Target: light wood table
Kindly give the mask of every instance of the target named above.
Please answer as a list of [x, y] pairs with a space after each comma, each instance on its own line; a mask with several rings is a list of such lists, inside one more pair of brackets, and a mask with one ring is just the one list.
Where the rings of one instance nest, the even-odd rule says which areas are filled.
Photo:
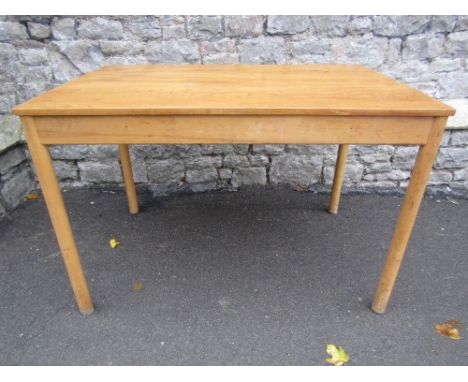
[[455, 113], [454, 109], [403, 84], [362, 66], [352, 65], [139, 65], [135, 66], [109, 66], [90, 73], [32, 99], [14, 108], [14, 113], [20, 116], [29, 148], [80, 312], [87, 315], [93, 311], [93, 305], [66, 210], [47, 146], [54, 144], [119, 144], [120, 157], [130, 213], [138, 213], [138, 204], [128, 148], [128, 144], [338, 144], [339, 148], [329, 212], [337, 213], [349, 144], [383, 144], [416, 145], [420, 147], [372, 307], [377, 314], [385, 311], [421, 202], [429, 175], [440, 144], [447, 118]]

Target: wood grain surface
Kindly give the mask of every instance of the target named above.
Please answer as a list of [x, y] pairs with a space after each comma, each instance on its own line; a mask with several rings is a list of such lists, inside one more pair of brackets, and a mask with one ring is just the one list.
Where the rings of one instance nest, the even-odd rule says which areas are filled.
[[118, 65], [104, 67], [42, 94], [14, 108], [14, 114], [25, 116], [56, 115], [150, 115], [204, 114], [227, 115], [233, 114], [262, 115], [343, 115], [376, 116], [448, 116], [454, 114], [454, 109], [408, 86], [360, 65]]

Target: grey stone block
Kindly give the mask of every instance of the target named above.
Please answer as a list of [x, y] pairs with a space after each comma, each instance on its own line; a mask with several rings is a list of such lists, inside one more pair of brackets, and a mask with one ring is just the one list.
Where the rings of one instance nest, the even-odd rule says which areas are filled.
[[249, 151], [249, 145], [245, 144], [233, 144], [232, 147], [233, 151], [238, 154], [247, 154]]
[[103, 65], [137, 65], [148, 64], [148, 62], [146, 58], [140, 55], [138, 56], [123, 55], [119, 56], [109, 56], [105, 58]]
[[244, 168], [240, 167], [235, 169], [234, 170], [232, 176], [231, 183], [233, 187], [239, 187], [243, 185], [251, 185], [258, 184], [262, 185], [266, 184], [266, 169], [263, 167], [254, 167]]
[[370, 182], [383, 181], [400, 181], [409, 179], [410, 175], [410, 171], [398, 170], [394, 170], [390, 172], [373, 173], [371, 174], [366, 174], [363, 176], [363, 180], [366, 181]]
[[201, 156], [199, 157], [191, 158], [186, 161], [185, 165], [187, 169], [203, 169], [213, 167], [217, 168], [222, 166], [222, 157], [220, 156]]
[[188, 24], [188, 33], [190, 38], [196, 40], [209, 40], [218, 37], [222, 36], [223, 31], [222, 28], [222, 16], [193, 16], [189, 17]]
[[468, 72], [451, 72], [449, 73], [442, 73], [439, 75], [440, 93], [441, 98], [461, 98], [468, 94]]
[[0, 153], [0, 175], [3, 175], [27, 159], [24, 151], [24, 147], [20, 146], [17, 146], [12, 148], [7, 151]]
[[466, 131], [453, 131], [451, 134], [451, 146], [467, 146], [465, 150], [468, 150], [468, 130], [464, 130]]
[[[172, 149], [175, 156], [176, 156], [180, 158], [186, 158], [195, 157], [204, 154], [220, 154], [219, 152], [215, 152], [215, 150], [205, 150], [203, 149], [204, 145], [174, 145]], [[167, 149], [171, 150], [169, 145]]]
[[[344, 186], [358, 186], [361, 181], [364, 169], [364, 167], [361, 163], [353, 162], [351, 163], [347, 163], [346, 165], [343, 182]], [[326, 185], [332, 185], [334, 177], [335, 169], [335, 165], [326, 165], [323, 169], [323, 183]]]
[[265, 165], [269, 164], [269, 159], [267, 155], [261, 154], [256, 154], [252, 155], [249, 155], [248, 158], [251, 166], [265, 166]]
[[451, 136], [451, 132], [450, 130], [446, 130], [443, 135], [441, 142], [441, 147], [445, 147], [449, 146], [449, 144]]
[[308, 16], [288, 16], [277, 15], [273, 16], [268, 16], [266, 29], [267, 33], [272, 34], [277, 34], [290, 35], [306, 31], [309, 27], [310, 23]]
[[71, 63], [83, 73], [89, 72], [98, 68], [103, 64], [104, 57], [98, 46], [97, 42], [93, 42], [84, 40], [65, 40], [63, 41], [57, 41], [55, 45], [61, 53], [69, 59]]
[[[12, 109], [15, 105], [16, 103], [16, 99], [15, 94], [1, 94], [0, 97], [0, 114], [3, 113], [10, 113]], [[0, 146], [1, 144], [2, 138], [2, 134], [0, 131]]]
[[451, 32], [454, 30], [456, 22], [457, 22], [457, 16], [435, 15], [432, 18], [430, 25], [430, 30], [433, 32]]
[[188, 40], [166, 40], [168, 41], [149, 42], [146, 47], [146, 52], [149, 62], [154, 63], [172, 64], [189, 63], [193, 63], [200, 62], [200, 56], [197, 44], [195, 42]]
[[54, 78], [58, 83], [63, 83], [71, 80], [75, 78], [81, 74], [81, 73], [69, 59], [65, 55], [60, 52], [58, 47], [50, 45], [49, 44], [48, 49], [49, 60]]
[[287, 53], [285, 41], [279, 37], [260, 37], [252, 39], [246, 40], [241, 40], [238, 47], [240, 56], [240, 62], [244, 64], [283, 64], [287, 62]]
[[71, 18], [55, 18], [51, 25], [51, 29], [53, 38], [57, 40], [67, 40], [76, 39], [77, 35], [75, 25], [75, 19]]
[[219, 178], [222, 180], [228, 180], [232, 178], [233, 170], [231, 169], [225, 168], [221, 168], [219, 169], [218, 170]]
[[235, 40], [231, 39], [222, 39], [214, 42], [208, 41], [204, 41], [200, 42], [200, 50], [202, 57], [203, 63], [210, 64], [234, 64], [239, 62], [239, 57], [236, 51], [236, 44]]
[[425, 33], [426, 34], [421, 34], [409, 36], [407, 38], [403, 45], [403, 50], [402, 55], [404, 60], [419, 59], [430, 59], [435, 58], [442, 54], [444, 47], [445, 37], [442, 35], [431, 34]]
[[107, 183], [122, 183], [122, 175], [120, 166], [117, 161], [102, 161], [98, 162], [88, 161], [79, 161], [78, 165], [80, 173], [80, 178], [83, 182], [88, 183], [94, 183], [98, 184]]
[[189, 184], [206, 183], [212, 184], [217, 182], [218, 176], [218, 171], [214, 168], [204, 168], [202, 169], [191, 169], [186, 171], [186, 180]]
[[350, 154], [364, 155], [371, 154], [381, 153], [382, 154], [393, 155], [395, 151], [395, 147], [394, 146], [386, 145], [351, 145], [350, 148]]
[[245, 155], [228, 154], [224, 157], [223, 162], [223, 166], [226, 167], [230, 168], [239, 167], [248, 167], [249, 165], [249, 161], [247, 156]]
[[48, 147], [52, 158], [59, 160], [73, 160], [86, 159], [90, 160], [103, 159], [112, 159], [118, 162], [118, 150], [116, 145], [53, 145]]
[[147, 162], [148, 180], [153, 183], [170, 186], [179, 184], [185, 176], [184, 164], [180, 161], [172, 159], [167, 159], [165, 160], [151, 161]]
[[238, 64], [240, 59], [238, 54], [234, 53], [219, 53], [212, 55], [206, 56], [202, 58], [202, 63], [205, 64]]
[[65, 180], [78, 180], [78, 167], [74, 162], [68, 161], [54, 161], [53, 164], [56, 174], [57, 177], [60, 181]]
[[352, 16], [352, 17], [349, 23], [349, 32], [354, 35], [370, 33], [372, 30], [373, 24], [373, 20], [371, 16]]
[[380, 68], [381, 72], [395, 79], [400, 80], [406, 83], [410, 83], [419, 81], [436, 80], [439, 78], [439, 75], [435, 75], [429, 71], [429, 64], [425, 62], [418, 60], [411, 60], [403, 62], [394, 62], [382, 65]]
[[393, 166], [398, 169], [405, 170], [411, 170], [414, 166], [416, 159], [418, 151], [418, 146], [402, 146], [397, 148], [395, 155], [393, 159]]
[[20, 95], [19, 102], [23, 102], [28, 99], [40, 94], [48, 90], [52, 87], [52, 77], [53, 79], [51, 68], [48, 66], [33, 66], [24, 71], [19, 73], [17, 80], [17, 84]]
[[454, 30], [457, 31], [463, 31], [468, 30], [468, 15], [462, 15], [458, 16], [456, 24]]
[[291, 43], [291, 54], [293, 58], [304, 57], [314, 57], [318, 55], [324, 56], [326, 54], [330, 52], [331, 46], [331, 42], [328, 40], [323, 41], [318, 39], [310, 39], [302, 41], [295, 41]]
[[400, 62], [402, 58], [402, 52], [401, 54], [402, 46], [402, 39], [400, 38], [390, 38], [388, 41], [388, 47], [386, 53], [386, 63], [393, 63]]
[[187, 37], [185, 26], [186, 25], [180, 24], [182, 25], [175, 25], [171, 26], [163, 27], [162, 32], [162, 36], [164, 40], [175, 39], [183, 39]]
[[[204, 144], [206, 145], [201, 145], [199, 146], [200, 152], [201, 154], [208, 155], [212, 155], [229, 154], [235, 152], [239, 152], [235, 149], [237, 145], [221, 144], [208, 145]], [[243, 145], [238, 145], [241, 146]]]
[[428, 181], [428, 185], [448, 185], [453, 179], [453, 175], [450, 171], [444, 170], [434, 170], [436, 171], [432, 171], [430, 177]]
[[384, 63], [388, 46], [388, 40], [384, 38], [373, 37], [370, 35], [366, 35], [361, 37], [348, 36], [340, 39], [335, 39], [332, 45], [330, 55], [332, 62], [341, 63], [349, 63], [366, 65], [371, 68], [375, 68]]
[[81, 21], [77, 29], [80, 37], [93, 40], [99, 40], [103, 39], [110, 40], [117, 40], [123, 37], [123, 26], [119, 21], [101, 17], [93, 18]]
[[338, 145], [285, 145], [284, 151], [290, 154], [301, 155], [330, 155], [336, 158], [337, 151], [338, 149]]
[[468, 168], [463, 168], [465, 169], [456, 170], [454, 171], [454, 175], [453, 180], [456, 181], [468, 181]]
[[453, 71], [462, 70], [463, 66], [463, 63], [461, 58], [449, 58], [435, 57], [431, 62], [429, 68], [430, 71], [435, 72], [449, 72]]
[[12, 44], [8, 43], [0, 43], [0, 63], [2, 70], [1, 74], [5, 79], [9, 77], [9, 79], [14, 80], [15, 72], [17, 69], [17, 51], [16, 47]]
[[392, 166], [390, 162], [377, 162], [375, 163], [369, 164], [366, 168], [366, 174], [381, 173], [389, 172], [392, 171]]
[[278, 144], [276, 145], [253, 145], [253, 152], [256, 153], [271, 155], [279, 155], [283, 153], [286, 145], [282, 144]]
[[162, 35], [162, 31], [159, 19], [153, 16], [139, 16], [133, 17], [129, 21], [125, 23], [125, 27], [129, 30], [132, 36], [143, 40], [148, 40], [159, 39]]
[[261, 35], [263, 31], [264, 20], [263, 16], [225, 16], [225, 26], [226, 36], [233, 37], [247, 38], [250, 37], [256, 37]]
[[446, 49], [445, 48], [446, 53], [453, 55], [455, 58], [460, 57], [468, 57], [468, 31], [459, 32], [451, 33], [447, 36]]
[[46, 49], [47, 48], [43, 47], [41, 48], [23, 49], [19, 49], [18, 52], [19, 61], [23, 64], [27, 66], [44, 65], [48, 63], [49, 57]]
[[398, 187], [398, 181], [382, 180], [380, 181], [361, 181], [360, 186], [364, 189], [393, 189]]
[[51, 33], [51, 29], [49, 25], [47, 25], [39, 23], [32, 22], [28, 22], [27, 25], [29, 32], [30, 36], [35, 39], [45, 39], [50, 37]]
[[374, 20], [374, 35], [391, 37], [404, 36], [423, 32], [429, 24], [431, 20], [431, 16], [376, 16]]
[[9, 209], [16, 207], [22, 200], [26, 195], [34, 189], [36, 185], [31, 172], [29, 165], [25, 165], [27, 166], [22, 166], [22, 168], [18, 170], [14, 169], [12, 174], [10, 174], [8, 178], [1, 187], [0, 193], [6, 205], [6, 208]]
[[0, 21], [0, 41], [6, 41], [27, 40], [29, 37], [25, 26], [20, 23], [16, 22], [6, 21]]
[[203, 56], [211, 55], [221, 53], [236, 53], [236, 41], [232, 39], [226, 38], [221, 40], [213, 41], [204, 41], [200, 42], [200, 51]]
[[311, 31], [314, 36], [327, 37], [344, 37], [348, 33], [350, 20], [350, 16], [311, 16], [310, 21], [311, 27]]
[[271, 183], [280, 183], [295, 184], [304, 186], [308, 186], [320, 182], [320, 180], [322, 169], [322, 158], [289, 155], [273, 156], [269, 175]]
[[351, 163], [347, 163], [344, 178], [344, 185], [347, 186], [354, 186], [359, 184], [361, 180], [363, 175], [364, 167], [362, 164], [357, 162], [351, 161]]
[[99, 44], [101, 50], [104, 55], [136, 55], [141, 54], [145, 51], [145, 46], [143, 42], [129, 41], [100, 41]]
[[468, 149], [465, 147], [449, 147], [447, 148], [441, 148], [438, 155], [436, 159], [435, 168], [439, 169], [443, 169], [462, 168], [468, 166]]
[[22, 129], [20, 121], [18, 117], [9, 115], [4, 116], [0, 116], [0, 152], [13, 145], [21, 141], [22, 141]]
[[184, 25], [186, 21], [186, 17], [182, 15], [161, 15], [163, 16], [159, 16], [160, 25], [164, 28], [164, 27], [178, 25]]

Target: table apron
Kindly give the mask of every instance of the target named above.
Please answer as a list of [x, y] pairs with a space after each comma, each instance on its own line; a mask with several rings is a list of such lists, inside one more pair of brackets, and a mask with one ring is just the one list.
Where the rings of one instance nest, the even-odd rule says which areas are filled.
[[434, 117], [357, 116], [295, 116], [237, 115], [158, 115], [156, 116], [41, 116], [33, 117], [39, 140], [43, 144], [404, 144], [425, 145], [434, 121]]

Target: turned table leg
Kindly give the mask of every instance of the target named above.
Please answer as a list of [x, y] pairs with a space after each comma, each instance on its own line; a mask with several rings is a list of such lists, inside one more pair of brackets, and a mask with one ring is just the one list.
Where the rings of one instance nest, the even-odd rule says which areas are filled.
[[337, 214], [343, 183], [346, 161], [349, 148], [349, 145], [345, 144], [341, 144], [339, 147], [337, 158], [333, 183], [330, 204], [329, 208], [329, 212], [333, 214]]
[[45, 145], [41, 144], [32, 117], [23, 117], [22, 121], [27, 142], [49, 213], [55, 232], [66, 268], [79, 310], [83, 314], [89, 314], [93, 312], [93, 304], [90, 295], [71, 227], [60, 189], [53, 166], [49, 151]]
[[136, 191], [133, 174], [131, 160], [129, 152], [129, 147], [125, 144], [119, 144], [120, 161], [126, 190], [129, 208], [129, 212], [132, 214], [137, 214], [139, 211], [138, 201]]
[[432, 128], [427, 143], [420, 147], [403, 203], [387, 256], [384, 267], [374, 299], [372, 309], [377, 313], [384, 313], [386, 308], [411, 234], [424, 193], [426, 185], [428, 179], [439, 148], [447, 118], [445, 117], [438, 117], [434, 119]]

